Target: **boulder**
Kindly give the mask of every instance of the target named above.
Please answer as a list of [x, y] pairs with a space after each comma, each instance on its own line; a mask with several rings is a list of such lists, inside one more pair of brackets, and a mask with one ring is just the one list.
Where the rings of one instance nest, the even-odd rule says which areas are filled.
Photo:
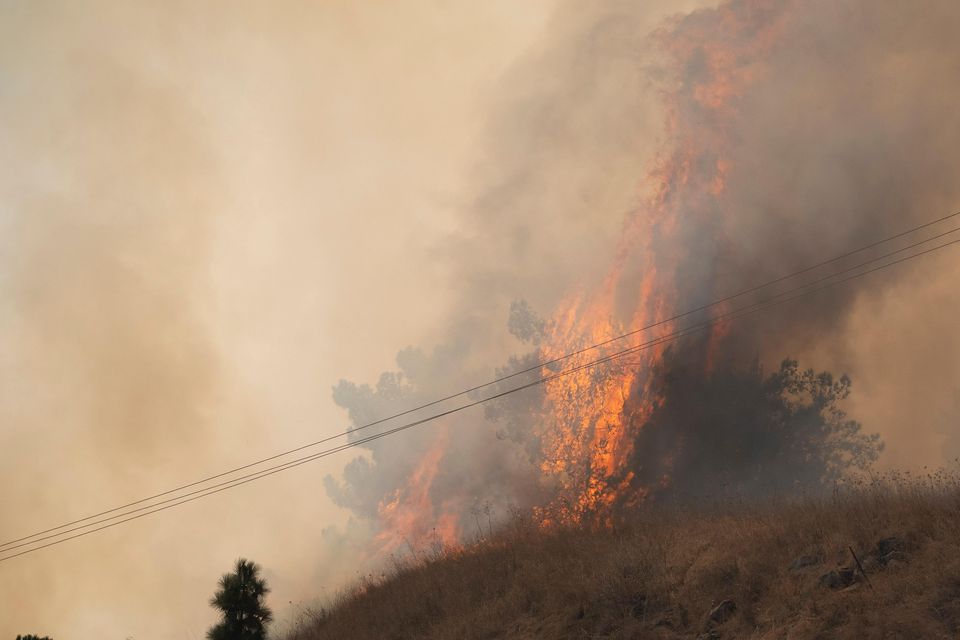
[[836, 590], [845, 588], [851, 585], [858, 579], [855, 570], [851, 567], [843, 566], [824, 574], [820, 577], [819, 582], [820, 586]]

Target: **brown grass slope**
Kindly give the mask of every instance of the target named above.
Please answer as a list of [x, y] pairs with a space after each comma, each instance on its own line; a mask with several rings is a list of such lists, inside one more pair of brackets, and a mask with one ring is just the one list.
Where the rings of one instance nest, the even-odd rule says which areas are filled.
[[[368, 581], [327, 608], [305, 618], [286, 640], [425, 638], [439, 639], [536, 638], [960, 638], [960, 489], [956, 480], [939, 474], [919, 481], [903, 477], [849, 489], [826, 499], [770, 500], [763, 504], [720, 501], [701, 507], [646, 509], [611, 528], [544, 531], [519, 522], [510, 530], [462, 550], [442, 552], [430, 560], [396, 567], [388, 576]], [[855, 550], [867, 575], [864, 580], [848, 548]]]

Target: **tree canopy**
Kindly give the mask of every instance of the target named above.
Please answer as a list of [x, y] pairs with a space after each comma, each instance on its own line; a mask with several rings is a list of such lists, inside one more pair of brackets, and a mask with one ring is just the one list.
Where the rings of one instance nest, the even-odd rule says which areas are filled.
[[707, 375], [696, 369], [672, 365], [657, 391], [661, 401], [642, 428], [637, 431], [632, 468], [639, 483], [663, 487], [662, 493], [701, 495], [725, 486], [740, 494], [757, 495], [798, 486], [808, 491], [831, 486], [847, 472], [865, 469], [877, 459], [883, 445], [878, 435], [864, 433], [860, 423], [848, 417], [840, 405], [852, 389], [850, 377], [800, 368], [796, 360], [786, 359], [775, 372], [765, 375], [759, 366], [746, 369], [730, 368]]

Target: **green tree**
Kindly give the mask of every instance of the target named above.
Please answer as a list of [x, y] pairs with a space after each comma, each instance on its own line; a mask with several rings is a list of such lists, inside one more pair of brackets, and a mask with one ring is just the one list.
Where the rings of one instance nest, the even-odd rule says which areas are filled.
[[222, 613], [222, 621], [210, 629], [207, 634], [208, 640], [263, 640], [266, 636], [266, 626], [272, 619], [272, 612], [264, 603], [264, 599], [269, 590], [264, 579], [260, 577], [260, 567], [255, 563], [242, 558], [237, 560], [234, 572], [223, 575], [219, 582], [219, 589], [209, 603]]

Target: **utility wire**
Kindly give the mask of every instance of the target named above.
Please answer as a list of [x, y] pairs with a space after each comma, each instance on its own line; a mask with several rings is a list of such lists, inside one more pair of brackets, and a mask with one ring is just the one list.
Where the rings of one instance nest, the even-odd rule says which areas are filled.
[[[257, 480], [262, 478], [414, 427], [561, 377], [614, 360], [618, 358], [679, 339], [725, 322], [735, 320], [772, 307], [802, 298], [827, 288], [835, 286], [960, 243], [958, 239], [877, 266], [841, 279], [812, 288], [811, 286], [904, 251], [910, 247], [898, 250], [847, 269], [777, 294], [765, 300], [720, 315], [713, 319], [690, 326], [604, 357], [536, 380], [422, 419], [412, 422], [264, 470], [138, 509], [38, 540], [27, 542], [18, 546], [29, 546], [50, 538], [58, 538], [71, 531], [80, 530], [146, 510], [142, 513], [100, 527], [0, 558], [1, 562], [30, 553], [137, 519]], [[955, 229], [936, 237], [940, 237], [959, 230]], [[11, 547], [0, 552], [8, 552], [17, 547]], [[786, 297], [790, 293], [798, 294]]]
[[[16, 539], [0, 543], [0, 554], [11, 545], [131, 507], [221, 478], [297, 452], [323, 444], [358, 431], [363, 430], [499, 383], [602, 347], [650, 329], [655, 328], [765, 288], [884, 244], [953, 218], [960, 216], [958, 211], [847, 252], [755, 286], [740, 291], [725, 297], [584, 348], [500, 377], [493, 380], [386, 417], [256, 461], [144, 498]], [[901, 249], [902, 251], [957, 231], [954, 229]]]
[[[384, 423], [503, 382], [619, 341], [637, 334], [675, 321], [784, 281], [882, 245], [945, 221], [960, 216], [958, 211], [844, 253], [834, 257], [740, 291], [665, 319], [643, 326], [620, 335], [497, 378], [493, 380], [432, 401], [283, 452], [186, 484], [110, 509], [93, 514], [19, 538], [0, 543], [0, 553], [10, 546], [33, 538], [116, 512], [191, 488], [331, 441]], [[940, 234], [919, 243], [929, 242], [946, 234]], [[955, 229], [946, 233], [954, 233]]]

